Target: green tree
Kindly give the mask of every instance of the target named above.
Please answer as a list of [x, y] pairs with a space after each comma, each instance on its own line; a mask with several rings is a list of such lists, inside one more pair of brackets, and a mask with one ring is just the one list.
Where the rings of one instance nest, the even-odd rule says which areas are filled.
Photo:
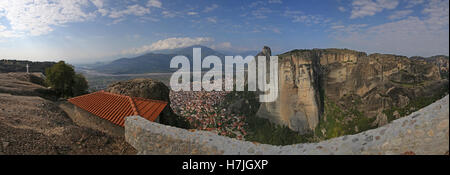
[[88, 92], [88, 87], [89, 89], [88, 83], [84, 76], [81, 74], [75, 74], [74, 79], [74, 85], [72, 89], [73, 93], [74, 96], [78, 96], [80, 95], [87, 94]]
[[46, 77], [47, 77], [46, 81], [47, 85], [51, 87], [56, 92], [58, 96], [63, 97], [71, 97], [81, 95], [87, 92], [88, 84], [84, 77], [80, 74], [76, 74], [73, 67], [67, 64], [63, 61], [61, 61], [51, 67], [46, 69]]

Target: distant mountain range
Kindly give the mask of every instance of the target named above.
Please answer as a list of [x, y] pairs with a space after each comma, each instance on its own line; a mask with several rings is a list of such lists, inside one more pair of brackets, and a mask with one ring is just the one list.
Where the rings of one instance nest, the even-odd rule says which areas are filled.
[[170, 69], [170, 62], [173, 57], [178, 55], [182, 55], [187, 56], [192, 65], [193, 48], [201, 48], [202, 55], [202, 59], [207, 56], [214, 55], [220, 57], [224, 64], [224, 59], [226, 55], [240, 55], [245, 56], [252, 55], [256, 55], [257, 51], [235, 52], [235, 53], [227, 51], [225, 53], [217, 51], [208, 47], [199, 45], [195, 45], [189, 47], [173, 49], [163, 50], [156, 51], [132, 58], [121, 58], [106, 64], [99, 65], [94, 68], [98, 72], [112, 74], [130, 74], [153, 73], [157, 73], [170, 72], [177, 71], [174, 69]]

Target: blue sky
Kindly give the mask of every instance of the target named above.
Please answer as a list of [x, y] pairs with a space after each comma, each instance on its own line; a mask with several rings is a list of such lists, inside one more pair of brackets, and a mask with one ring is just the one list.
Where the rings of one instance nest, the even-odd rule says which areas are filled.
[[25, 59], [42, 61], [47, 60], [65, 60], [72, 63], [84, 63], [108, 60], [142, 54], [163, 49], [176, 48], [199, 44], [211, 47], [218, 50], [230, 50], [234, 51], [259, 50], [265, 45], [270, 46], [275, 53], [281, 53], [294, 49], [327, 48], [346, 48], [373, 53], [387, 53], [411, 56], [428, 56], [440, 54], [449, 55], [449, 0], [443, 0], [282, 0], [158, 0], [131, 0], [127, 1], [101, 0], [1, 0], [0, 5], [0, 59]]

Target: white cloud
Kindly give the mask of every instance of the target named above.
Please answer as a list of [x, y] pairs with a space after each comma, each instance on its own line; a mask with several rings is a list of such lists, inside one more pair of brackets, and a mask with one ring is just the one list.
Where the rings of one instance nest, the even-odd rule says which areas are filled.
[[172, 18], [177, 16], [179, 15], [175, 12], [171, 11], [164, 11], [163, 10], [162, 15], [167, 18]]
[[187, 47], [194, 45], [199, 45], [214, 41], [213, 40], [213, 39], [208, 37], [204, 37], [190, 38], [191, 37], [178, 38], [174, 37], [176, 38], [170, 38], [158, 41], [149, 45], [145, 45], [141, 47], [137, 48], [134, 48], [127, 50], [122, 51], [122, 54], [143, 54], [149, 52], [158, 50], [173, 49]]
[[212, 23], [217, 23], [217, 18], [215, 17], [210, 17], [206, 18], [207, 20], [208, 21]]
[[232, 49], [232, 44], [229, 42], [222, 42], [224, 43], [215, 44], [210, 46], [212, 49], [217, 50], [228, 50]]
[[393, 14], [388, 17], [388, 18], [392, 20], [404, 18], [411, 14], [414, 11], [412, 10], [399, 10], [401, 11], [397, 11], [393, 13]]
[[339, 11], [344, 12], [346, 11], [345, 7], [339, 6], [338, 9]]
[[128, 15], [142, 16], [150, 13], [150, 9], [148, 8], [143, 7], [137, 4], [133, 5], [127, 6], [127, 8], [123, 10], [112, 10], [110, 13], [109, 17], [114, 18], [120, 18], [125, 16]]
[[214, 5], [208, 6], [202, 11], [205, 13], [210, 12], [214, 10], [219, 7], [217, 4], [212, 4]]
[[277, 28], [272, 28], [272, 30], [274, 33], [281, 34], [281, 31]]
[[427, 15], [428, 15], [428, 19], [426, 21], [427, 24], [431, 26], [428, 27], [435, 29], [436, 28], [440, 28], [447, 29], [447, 33], [448, 32], [449, 18], [449, 1], [447, 0], [430, 0], [430, 1], [422, 12], [423, 13]]
[[293, 20], [293, 22], [299, 22], [304, 23], [308, 25], [315, 24], [324, 24], [329, 22], [331, 20], [323, 18], [322, 16], [312, 15], [302, 15], [300, 16], [295, 16]]
[[426, 1], [424, 0], [407, 0], [407, 4], [406, 8], [410, 8], [423, 3]]
[[421, 18], [412, 16], [408, 17], [404, 19], [387, 23], [374, 26], [355, 26], [341, 27], [335, 26], [335, 32], [331, 35], [339, 41], [341, 46], [349, 47], [357, 49], [375, 52], [392, 53], [410, 56], [415, 55], [427, 56], [439, 54], [449, 54], [449, 0], [431, 0], [428, 3], [422, 12], [427, 16]]
[[199, 12], [195, 12], [191, 11], [192, 12], [187, 12], [187, 14], [192, 16], [193, 15], [197, 15], [198, 13]]
[[106, 16], [109, 12], [110, 11], [104, 8], [105, 6], [105, 4], [103, 0], [91, 0], [91, 1], [94, 5], [95, 6], [96, 6], [98, 10], [97, 10], [102, 16]]
[[326, 24], [330, 22], [331, 20], [327, 18], [325, 18], [320, 15], [307, 15], [300, 11], [292, 11], [288, 10], [284, 12], [284, 16], [285, 16], [292, 19], [292, 22], [296, 23], [298, 22], [303, 23], [307, 25], [318, 24]]
[[104, 4], [103, 0], [91, 0], [92, 3], [99, 9], [103, 8]]
[[266, 16], [271, 13], [272, 13], [272, 10], [268, 8], [262, 7], [260, 8], [259, 8], [255, 10], [254, 10], [250, 13], [252, 14], [254, 18], [260, 19], [264, 19], [268, 17]]
[[338, 34], [353, 34], [359, 32], [368, 26], [367, 24], [352, 24], [347, 26], [345, 25], [335, 25], [331, 26], [331, 29], [334, 29], [335, 32], [333, 33]]
[[264, 1], [254, 1], [256, 2], [252, 2], [249, 6], [251, 8], [258, 7], [256, 6], [261, 6], [267, 3], [263, 2]]
[[77, 0], [67, 1], [69, 0], [51, 2], [44, 0], [2, 0], [0, 3], [0, 18], [4, 17], [9, 23], [10, 29], [5, 29], [0, 33], [0, 37], [9, 37], [34, 36], [46, 34], [52, 31], [54, 26], [60, 26], [68, 23], [85, 21], [95, 16], [93, 13], [88, 13], [83, 10], [83, 8], [89, 6], [89, 1], [85, 0]]
[[264, 26], [256, 25], [251, 32], [255, 33], [266, 32], [271, 32], [277, 34], [281, 34], [281, 32], [279, 28], [270, 26]]
[[149, 0], [147, 4], [147, 7], [153, 7], [162, 8], [162, 4], [160, 0]]
[[[162, 8], [162, 3], [158, 0], [149, 0], [146, 7], [137, 4], [128, 6], [124, 9], [117, 9], [108, 7], [107, 1], [103, 0], [0, 0], [0, 18], [4, 18], [9, 25], [3, 25], [8, 27], [1, 30], [0, 37], [13, 37], [36, 36], [47, 34], [53, 31], [55, 26], [62, 26], [69, 23], [82, 22], [93, 19], [99, 15], [113, 18], [112, 25], [124, 20], [127, 15], [131, 15], [143, 17], [145, 15], [150, 13], [150, 7]], [[93, 11], [91, 7], [97, 8]]]
[[270, 5], [271, 4], [276, 3], [281, 4], [282, 2], [282, 0], [269, 0]]
[[359, 18], [361, 18], [367, 16], [372, 16], [379, 12], [383, 11], [385, 9], [395, 9], [398, 5], [399, 4], [398, 0], [353, 0], [352, 5], [353, 6], [350, 19]]

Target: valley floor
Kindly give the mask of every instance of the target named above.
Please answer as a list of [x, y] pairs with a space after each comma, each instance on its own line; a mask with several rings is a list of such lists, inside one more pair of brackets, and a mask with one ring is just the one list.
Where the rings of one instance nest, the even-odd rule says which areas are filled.
[[170, 93], [171, 107], [176, 114], [187, 120], [192, 127], [196, 129], [210, 131], [221, 135], [239, 139], [239, 140], [243, 140], [247, 134], [244, 126], [245, 126], [244, 116], [230, 113], [229, 109], [218, 107], [224, 101], [226, 96], [229, 92], [222, 91], [218, 92], [212, 91], [213, 92], [201, 91], [198, 92], [194, 91], [189, 91], [177, 92], [171, 91]]

